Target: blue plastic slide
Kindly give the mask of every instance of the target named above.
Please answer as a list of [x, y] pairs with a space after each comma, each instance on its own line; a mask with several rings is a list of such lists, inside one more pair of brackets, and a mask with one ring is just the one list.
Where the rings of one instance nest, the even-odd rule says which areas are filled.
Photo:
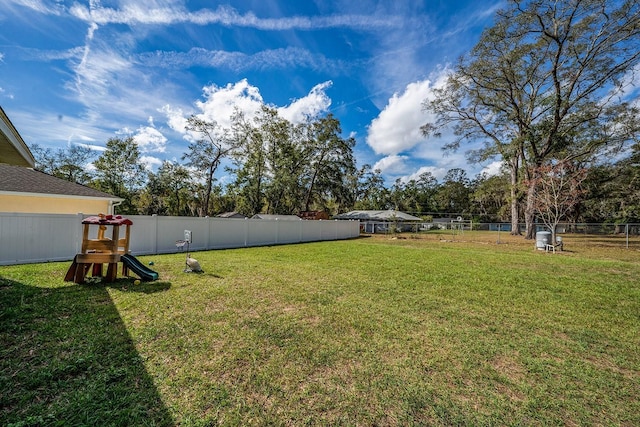
[[131, 255], [127, 254], [121, 256], [121, 260], [126, 267], [132, 271], [141, 278], [142, 281], [153, 281], [157, 280], [159, 276], [158, 273], [148, 268], [141, 263], [138, 259]]

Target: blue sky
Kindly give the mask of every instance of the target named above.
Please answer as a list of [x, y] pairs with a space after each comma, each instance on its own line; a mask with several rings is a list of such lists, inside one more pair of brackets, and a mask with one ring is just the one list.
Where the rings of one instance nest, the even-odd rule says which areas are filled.
[[262, 104], [274, 105], [288, 120], [295, 121], [304, 115], [333, 113], [341, 122], [344, 135], [356, 138], [355, 154], [359, 166], [366, 163], [381, 169], [388, 183], [429, 171], [441, 179], [449, 168], [462, 167], [472, 177], [484, 169], [495, 170], [497, 164], [468, 165], [463, 152], [444, 155], [440, 148], [448, 139], [424, 140], [418, 127], [430, 119], [419, 106], [442, 77], [443, 71], [476, 43], [482, 29], [492, 24], [494, 12], [504, 3], [497, 0], [384, 0], [380, 1], [336, 0], [242, 0], [230, 2], [165, 0], [100, 0], [80, 1], [44, 0], [0, 0], [0, 103], [28, 145], [37, 144], [51, 149], [80, 143], [101, 149], [110, 137], [134, 136], [149, 167], [155, 169], [163, 159], [179, 161], [191, 137], [184, 130], [185, 118], [194, 113], [225, 126], [235, 105], [250, 114]]

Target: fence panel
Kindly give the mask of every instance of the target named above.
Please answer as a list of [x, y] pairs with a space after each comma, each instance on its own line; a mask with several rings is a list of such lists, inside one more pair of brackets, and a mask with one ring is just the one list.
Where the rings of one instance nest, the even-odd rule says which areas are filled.
[[210, 222], [209, 237], [209, 249], [225, 249], [230, 248], [245, 247], [246, 243], [248, 228], [248, 223], [249, 219], [221, 219], [215, 218]]
[[303, 229], [302, 234], [302, 241], [318, 241], [322, 240], [322, 226], [328, 221], [307, 221], [311, 223]]
[[267, 220], [253, 219], [248, 221], [248, 225], [246, 245], [249, 246], [259, 246], [273, 244], [277, 244], [277, 237], [276, 232], [279, 221], [273, 220]]
[[[154, 253], [172, 253], [176, 251], [176, 241], [185, 239], [184, 232], [185, 229], [191, 230], [193, 235], [195, 235], [198, 244], [203, 245], [206, 240], [206, 235], [197, 235], [203, 227], [197, 227], [190, 225], [185, 228], [185, 218], [181, 217], [176, 217], [154, 216], [157, 225], [156, 232], [156, 247]], [[134, 222], [133, 231], [138, 223], [137, 218], [133, 217], [132, 220]], [[195, 232], [191, 229], [196, 228]]]
[[158, 226], [156, 217], [150, 216], [127, 216], [132, 220], [133, 224], [131, 227], [130, 246], [129, 247], [131, 252], [135, 254], [152, 254], [156, 251], [157, 231]]
[[[340, 236], [344, 236], [355, 237], [359, 236], [359, 229], [360, 225], [358, 221], [336, 221], [336, 226], [339, 230], [338, 233]], [[356, 226], [352, 225], [355, 222]], [[345, 237], [340, 237], [343, 238]]]
[[34, 214], [0, 213], [0, 265], [5, 265], [17, 263], [24, 263], [67, 260], [72, 259], [80, 248], [82, 234], [79, 226], [82, 217], [78, 215], [70, 215], [58, 214], [54, 215]]
[[[130, 252], [135, 255], [167, 253], [174, 253], [180, 251], [176, 246], [176, 241], [184, 239], [184, 231], [189, 229], [192, 233], [191, 251], [201, 250], [231, 248], [353, 238], [359, 236], [359, 223], [355, 221], [282, 221], [251, 219], [238, 219], [144, 216], [128, 216], [132, 221], [130, 241]], [[30, 214], [0, 213], [0, 265], [5, 265], [25, 263], [70, 260], [79, 252], [82, 239], [82, 214]]]
[[297, 243], [301, 242], [301, 231], [304, 223], [309, 221], [302, 220], [298, 221], [277, 221], [278, 225], [277, 233], [278, 243], [281, 244], [288, 244]]
[[[211, 218], [178, 217], [179, 218], [169, 218], [173, 221], [167, 221], [166, 224], [171, 224], [171, 229], [162, 229], [161, 234], [167, 235], [166, 247], [161, 248], [168, 252], [175, 252], [175, 241], [184, 239], [184, 230], [191, 231], [192, 240], [188, 248], [193, 251], [204, 250], [209, 249], [210, 231], [210, 225]], [[163, 221], [167, 217], [162, 217]]]

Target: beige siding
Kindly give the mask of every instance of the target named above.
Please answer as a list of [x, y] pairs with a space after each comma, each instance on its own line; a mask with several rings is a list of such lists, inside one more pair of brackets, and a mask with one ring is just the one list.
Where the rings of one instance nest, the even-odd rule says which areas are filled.
[[89, 214], [109, 213], [109, 201], [102, 199], [96, 199], [64, 197], [46, 197], [38, 196], [6, 195], [0, 194], [0, 212], [35, 213], [66, 214], [86, 213]]

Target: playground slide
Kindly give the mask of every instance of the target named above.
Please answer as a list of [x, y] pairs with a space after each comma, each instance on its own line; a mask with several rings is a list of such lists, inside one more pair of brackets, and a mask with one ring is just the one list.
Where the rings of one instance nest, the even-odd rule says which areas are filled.
[[121, 261], [132, 271], [137, 275], [144, 281], [152, 281], [157, 280], [159, 276], [158, 273], [148, 268], [141, 263], [138, 259], [131, 255], [126, 254], [121, 256]]

